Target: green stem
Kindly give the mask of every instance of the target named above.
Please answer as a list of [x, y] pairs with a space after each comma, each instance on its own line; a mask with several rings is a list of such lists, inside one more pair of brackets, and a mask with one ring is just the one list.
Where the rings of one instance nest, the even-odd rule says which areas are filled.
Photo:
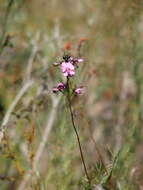
[[70, 97], [70, 92], [69, 83], [69, 79], [67, 76], [67, 88], [68, 92], [67, 97], [68, 105], [70, 113], [72, 124], [74, 130], [77, 138], [79, 148], [80, 154], [84, 169], [86, 176], [89, 184], [90, 186], [91, 180], [90, 182], [90, 178], [88, 174], [86, 165], [84, 159], [83, 153], [80, 140], [78, 132], [75, 125], [73, 112], [72, 109]]

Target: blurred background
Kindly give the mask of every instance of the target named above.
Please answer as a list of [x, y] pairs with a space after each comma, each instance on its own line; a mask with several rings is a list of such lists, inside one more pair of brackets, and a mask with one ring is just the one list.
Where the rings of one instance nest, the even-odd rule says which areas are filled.
[[139, 0], [120, 0], [115, 2], [114, 0], [78, 0], [74, 1], [70, 0], [0, 0], [0, 122], [4, 132], [4, 136], [0, 145], [0, 190], [20, 189], [33, 190], [71, 190], [88, 189], [76, 139], [71, 123], [69, 112], [63, 97], [52, 94], [52, 87], [62, 79], [57, 68], [52, 63], [60, 61], [65, 50], [75, 56], [79, 56], [79, 46], [80, 48], [80, 55], [84, 60], [79, 69], [75, 79], [75, 83], [86, 87], [85, 94], [73, 100], [72, 104], [77, 128], [80, 135], [83, 151], [89, 174], [94, 185], [104, 184], [104, 188], [114, 190], [143, 190], [143, 167], [142, 163], [143, 157], [143, 130], [142, 126], [143, 120], [143, 44], [143, 1]]

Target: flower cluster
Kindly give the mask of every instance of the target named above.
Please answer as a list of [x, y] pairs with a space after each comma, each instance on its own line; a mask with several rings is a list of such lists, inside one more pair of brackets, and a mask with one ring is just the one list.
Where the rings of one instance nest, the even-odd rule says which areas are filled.
[[[78, 58], [74, 58], [68, 55], [64, 55], [63, 57], [63, 61], [62, 61], [58, 63], [54, 63], [54, 65], [58, 65], [60, 66], [60, 70], [64, 77], [68, 77], [66, 78], [72, 77], [74, 76], [76, 72], [76, 68], [78, 68], [78, 64], [84, 61], [82, 60], [84, 59]], [[56, 87], [53, 88], [53, 93], [64, 92], [62, 91], [66, 90], [67, 85], [61, 82], [59, 83], [58, 83]], [[73, 90], [73, 92], [77, 95], [78, 95], [82, 94], [84, 90], [83, 91], [83, 87], [79, 87]]]
[[75, 66], [70, 62], [62, 62], [61, 65], [61, 72], [62, 72], [64, 76], [69, 77], [73, 76], [75, 73]]

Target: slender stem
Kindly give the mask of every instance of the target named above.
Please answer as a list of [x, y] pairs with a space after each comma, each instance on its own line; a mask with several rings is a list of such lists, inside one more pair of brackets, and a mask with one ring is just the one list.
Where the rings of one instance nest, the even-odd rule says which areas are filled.
[[70, 97], [69, 94], [70, 96], [69, 89], [69, 78], [67, 78], [67, 85], [68, 93], [67, 97], [68, 105], [70, 113], [72, 124], [73, 127], [77, 138], [79, 148], [80, 152], [81, 159], [83, 164], [84, 169], [89, 185], [91, 181], [90, 180], [89, 174], [88, 174], [86, 165], [84, 159], [83, 153], [80, 140], [78, 132], [75, 125], [73, 112], [72, 109]]
[[84, 159], [83, 153], [80, 141], [79, 135], [74, 122], [74, 118], [72, 110], [71, 103], [70, 99], [68, 98], [69, 109], [70, 111], [71, 119], [74, 130], [75, 131], [78, 143], [80, 152], [82, 162], [84, 167], [85, 173], [89, 183], [90, 183], [90, 178], [88, 174], [86, 165]]

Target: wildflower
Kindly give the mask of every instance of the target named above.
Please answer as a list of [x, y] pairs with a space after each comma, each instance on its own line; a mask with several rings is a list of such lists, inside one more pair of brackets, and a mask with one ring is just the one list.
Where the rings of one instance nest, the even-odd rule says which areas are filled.
[[74, 75], [75, 73], [75, 69], [74, 65], [70, 62], [62, 62], [61, 65], [61, 71], [63, 74], [63, 75], [67, 77], [67, 76], [71, 76], [70, 77]]
[[[82, 150], [82, 149], [80, 141], [80, 137], [76, 128], [75, 122], [74, 119], [74, 114], [72, 108], [72, 104], [71, 99], [74, 92], [76, 96], [77, 95], [83, 94], [84, 90], [84, 88], [83, 87], [79, 87], [75, 89], [72, 88], [72, 83], [70, 82], [70, 78], [67, 78], [75, 75], [75, 71], [78, 66], [77, 63], [79, 63], [83, 61], [82, 59], [78, 58], [74, 58], [69, 55], [65, 55], [64, 53], [63, 60], [58, 64], [60, 65], [60, 69], [63, 75], [67, 77], [66, 84], [62, 83], [63, 82], [58, 83], [56, 87], [53, 88], [53, 92], [56, 93], [60, 91], [62, 92], [63, 90], [68, 93], [62, 93], [66, 96], [67, 102], [67, 106], [68, 106], [71, 118], [72, 125], [76, 135], [79, 148], [80, 152], [80, 154], [84, 169], [86, 176], [88, 180], [89, 186], [91, 186], [90, 179], [90, 178], [87, 171], [86, 165], [84, 160], [84, 156]], [[57, 63], [56, 64], [57, 66]]]
[[63, 62], [63, 66], [65, 63], [70, 63], [74, 65], [78, 63], [84, 62], [83, 61], [83, 59], [81, 58], [74, 58], [69, 55], [64, 55], [63, 58], [64, 61], [56, 62], [52, 64], [55, 66], [57, 66], [62, 64]]
[[75, 93], [76, 95], [80, 95], [84, 93], [84, 88], [83, 87], [79, 87], [75, 89]]
[[56, 93], [60, 90], [56, 87], [55, 87], [52, 89], [53, 93]]
[[63, 90], [65, 88], [65, 84], [61, 82], [57, 84], [57, 88], [60, 90]]
[[61, 91], [65, 89], [65, 84], [61, 82], [57, 84], [57, 86], [52, 89], [53, 93], [59, 93], [57, 92]]

